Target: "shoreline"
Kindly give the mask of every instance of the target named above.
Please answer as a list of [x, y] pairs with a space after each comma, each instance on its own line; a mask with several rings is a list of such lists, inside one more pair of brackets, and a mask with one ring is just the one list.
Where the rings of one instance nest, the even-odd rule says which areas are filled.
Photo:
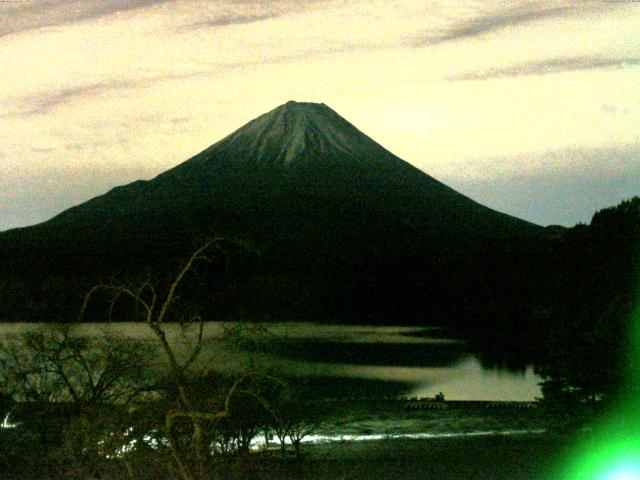
[[405, 480], [459, 480], [463, 479], [486, 480], [548, 480], [553, 478], [559, 464], [565, 458], [573, 438], [569, 435], [546, 432], [542, 433], [524, 433], [520, 435], [491, 435], [439, 438], [370, 440], [353, 442], [347, 441], [322, 444], [306, 444], [305, 449], [305, 459], [300, 466], [299, 476], [291, 476], [290, 479], [320, 480], [342, 478], [353, 480], [381, 480], [386, 479]]

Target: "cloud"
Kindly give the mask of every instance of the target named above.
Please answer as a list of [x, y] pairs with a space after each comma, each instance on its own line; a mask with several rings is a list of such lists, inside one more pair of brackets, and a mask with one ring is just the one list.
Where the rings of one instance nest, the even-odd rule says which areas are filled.
[[134, 87], [136, 83], [132, 81], [125, 81], [116, 80], [109, 82], [101, 82], [90, 84], [68, 87], [39, 93], [31, 96], [23, 97], [20, 102], [23, 107], [20, 111], [2, 115], [4, 117], [27, 116], [45, 114], [59, 106], [75, 100], [95, 96], [110, 90], [115, 90]]
[[448, 77], [447, 80], [456, 81], [483, 80], [494, 78], [507, 77], [513, 77], [537, 75], [545, 75], [564, 72], [589, 70], [611, 68], [621, 68], [640, 65], [640, 57], [611, 58], [599, 57], [586, 57], [564, 58], [549, 59], [541, 61], [515, 65], [503, 68], [494, 68], [482, 71], [469, 72]]
[[[127, 165], [112, 166], [98, 165], [90, 162], [81, 165], [73, 166], [56, 163], [47, 166], [35, 174], [18, 169], [7, 172], [7, 181], [0, 184], [0, 231], [22, 226], [35, 224], [46, 220], [66, 209], [86, 201], [100, 193], [106, 192], [116, 186], [125, 184], [142, 178], [147, 179], [157, 175], [157, 169], [134, 163]], [[71, 144], [67, 148], [74, 148]]]
[[621, 107], [617, 105], [607, 104], [602, 104], [602, 111], [608, 114], [621, 115], [629, 115], [635, 111], [640, 111], [640, 106], [633, 107], [625, 106], [626, 107]]
[[[146, 85], [163, 81], [178, 80], [212, 75], [213, 71], [193, 71], [193, 72], [158, 75], [126, 80], [114, 80], [67, 87], [60, 89], [49, 90], [20, 98], [18, 102], [22, 108], [12, 112], [0, 114], [0, 118], [18, 117], [47, 114], [55, 108], [73, 101], [91, 98], [108, 92], [119, 91], [126, 89], [142, 88]], [[6, 106], [10, 102], [4, 102]]]
[[[466, 177], [452, 176], [438, 178], [453, 188], [483, 204], [501, 211], [542, 225], [557, 224], [571, 226], [579, 222], [589, 222], [594, 212], [605, 207], [611, 206], [640, 193], [640, 178], [637, 174], [640, 169], [640, 144], [617, 145], [606, 148], [587, 148], [552, 151], [515, 157], [493, 158], [478, 161]], [[501, 172], [500, 165], [508, 170]]]
[[55, 150], [54, 149], [53, 147], [30, 147], [31, 151], [35, 153], [49, 153]]
[[269, 13], [259, 14], [248, 14], [228, 15], [197, 22], [192, 24], [192, 28], [198, 28], [221, 27], [235, 25], [240, 25], [254, 23], [278, 17], [280, 15], [270, 12]]
[[0, 27], [0, 37], [14, 33], [51, 26], [57, 26], [113, 14], [120, 12], [138, 9], [166, 2], [171, 0], [25, 0], [21, 1], [0, 2], [0, 15], [4, 17]]
[[555, 6], [535, 6], [527, 5], [512, 7], [503, 11], [497, 11], [475, 17], [453, 25], [442, 33], [427, 32], [411, 42], [413, 46], [420, 47], [476, 37], [489, 33], [552, 17], [561, 17], [575, 9], [567, 5]]
[[[3, 20], [0, 24], [0, 37], [14, 33], [46, 27], [53, 27], [149, 7], [159, 4], [172, 2], [174, 0], [10, 0], [0, 2], [0, 16]], [[327, 2], [324, 0], [307, 0], [300, 2], [285, 0], [231, 0], [214, 2], [210, 0], [201, 2], [200, 8], [203, 13], [210, 9], [218, 11], [223, 8], [237, 6], [241, 8], [251, 8], [269, 6], [273, 11], [265, 13], [249, 14], [225, 14], [219, 17], [194, 23], [192, 27], [201, 28], [254, 23], [276, 17], [290, 11], [303, 9], [312, 4]]]
[[[0, 115], [4, 119], [13, 118], [28, 117], [47, 114], [58, 107], [78, 100], [87, 101], [104, 94], [130, 89], [140, 89], [156, 83], [168, 81], [207, 78], [218, 73], [276, 64], [295, 62], [313, 56], [325, 56], [352, 50], [357, 48], [349, 46], [340, 48], [329, 49], [317, 48], [308, 49], [291, 55], [276, 55], [272, 58], [264, 57], [257, 60], [248, 60], [236, 62], [196, 62], [202, 69], [193, 71], [137, 76], [126, 80], [118, 79], [69, 86], [61, 88], [40, 91], [33, 94], [18, 97], [11, 101], [1, 101], [0, 105], [4, 111]], [[184, 120], [179, 120], [174, 123], [179, 123]]]

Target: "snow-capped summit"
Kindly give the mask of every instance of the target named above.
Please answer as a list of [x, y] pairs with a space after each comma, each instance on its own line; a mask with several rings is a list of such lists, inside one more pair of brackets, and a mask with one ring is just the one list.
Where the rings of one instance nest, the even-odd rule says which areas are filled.
[[383, 148], [363, 133], [325, 104], [290, 101], [258, 117], [215, 144], [196, 157], [200, 160], [204, 157], [213, 159], [218, 155], [232, 151], [235, 156], [244, 163], [275, 166], [284, 166], [299, 162], [318, 160], [321, 156], [334, 155], [342, 156], [342, 161], [348, 160], [366, 161], [370, 157], [376, 157], [375, 151]]
[[290, 101], [259, 117], [234, 133], [221, 142], [233, 147], [249, 148], [259, 158], [271, 155], [274, 148], [280, 150], [274, 161], [289, 164], [304, 154], [305, 150], [313, 150], [319, 153], [324, 153], [329, 151], [349, 155], [352, 149], [357, 148], [362, 136], [353, 126], [324, 104], [308, 103]]

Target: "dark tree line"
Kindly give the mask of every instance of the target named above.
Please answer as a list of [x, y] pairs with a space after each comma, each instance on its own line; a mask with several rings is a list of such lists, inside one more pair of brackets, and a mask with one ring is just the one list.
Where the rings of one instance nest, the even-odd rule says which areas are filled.
[[577, 225], [556, 239], [554, 252], [555, 282], [551, 307], [543, 322], [545, 334], [542, 352], [536, 363], [538, 372], [547, 379], [543, 387], [547, 396], [566, 400], [572, 398], [587, 399], [593, 402], [600, 398], [615, 397], [624, 385], [633, 324], [637, 316], [640, 270], [640, 198], [636, 197], [617, 206], [596, 212], [589, 225]]
[[624, 387], [633, 322], [637, 315], [640, 279], [640, 198], [636, 197], [595, 213], [589, 225], [579, 224], [571, 228], [549, 227], [547, 236], [539, 241], [529, 243], [525, 250], [520, 246], [509, 251], [500, 246], [486, 256], [487, 267], [498, 273], [490, 276], [496, 281], [491, 296], [480, 303], [476, 325], [464, 326], [472, 344], [487, 366], [501, 366], [519, 371], [532, 364], [545, 381], [541, 387], [546, 400], [574, 408], [576, 403], [595, 403], [616, 398]]

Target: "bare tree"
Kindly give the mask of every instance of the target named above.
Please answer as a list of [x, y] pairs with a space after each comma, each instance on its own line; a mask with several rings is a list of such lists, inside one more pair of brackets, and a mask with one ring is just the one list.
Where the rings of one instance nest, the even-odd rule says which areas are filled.
[[[157, 339], [167, 361], [171, 380], [177, 389], [177, 405], [165, 413], [164, 431], [178, 475], [184, 480], [204, 479], [208, 476], [207, 468], [208, 460], [212, 449], [205, 430], [205, 424], [216, 424], [229, 415], [233, 397], [239, 392], [246, 378], [240, 377], [229, 387], [220, 408], [216, 411], [203, 408], [188, 380], [188, 374], [202, 354], [204, 342], [204, 319], [199, 315], [182, 316], [177, 313], [176, 304], [179, 298], [178, 292], [187, 275], [193, 272], [198, 263], [211, 263], [217, 257], [223, 257], [226, 261], [230, 254], [224, 247], [224, 242], [219, 237], [207, 242], [195, 251], [178, 272], [166, 290], [162, 291], [150, 282], [143, 283], [136, 288], [121, 285], [105, 284], [95, 286], [86, 295], [81, 315], [83, 319], [91, 300], [97, 293], [106, 291], [111, 294], [109, 313], [110, 318], [116, 310], [119, 301], [126, 299], [133, 302], [135, 310]], [[185, 358], [181, 358], [168, 340], [167, 322], [177, 322], [185, 329], [195, 329], [195, 340]], [[188, 421], [193, 431], [193, 444], [190, 452], [181, 447], [175, 433], [176, 421]], [[193, 467], [189, 464], [193, 456]]]
[[73, 403], [78, 409], [101, 404], [128, 404], [138, 395], [151, 389], [153, 385], [152, 372], [149, 365], [153, 350], [150, 344], [118, 335], [81, 335], [76, 332], [73, 324], [55, 324], [4, 338], [0, 345], [0, 381], [12, 396], [19, 401], [55, 403]]
[[[125, 427], [117, 424], [120, 419], [126, 422], [124, 413], [135, 400], [142, 398], [155, 387], [155, 379], [149, 365], [154, 349], [147, 343], [116, 335], [80, 335], [73, 324], [47, 326], [6, 337], [0, 343], [0, 384], [18, 403], [18, 412], [23, 418], [18, 429], [23, 437], [35, 436], [28, 449], [16, 446], [18, 454], [37, 457], [43, 477], [63, 478], [72, 467], [87, 474], [94, 473], [105, 466], [105, 456], [99, 454], [96, 440], [107, 434], [114, 440]], [[128, 442], [121, 436], [120, 449]], [[99, 418], [109, 419], [98, 423]]]
[[300, 392], [300, 387], [297, 389], [288, 386], [281, 391], [281, 395], [276, 401], [274, 407], [277, 413], [274, 418], [273, 430], [280, 443], [281, 452], [284, 454], [286, 449], [287, 440], [292, 444], [297, 460], [301, 460], [302, 456], [301, 444], [303, 439], [317, 432], [325, 419], [325, 414], [320, 404], [311, 404]]

